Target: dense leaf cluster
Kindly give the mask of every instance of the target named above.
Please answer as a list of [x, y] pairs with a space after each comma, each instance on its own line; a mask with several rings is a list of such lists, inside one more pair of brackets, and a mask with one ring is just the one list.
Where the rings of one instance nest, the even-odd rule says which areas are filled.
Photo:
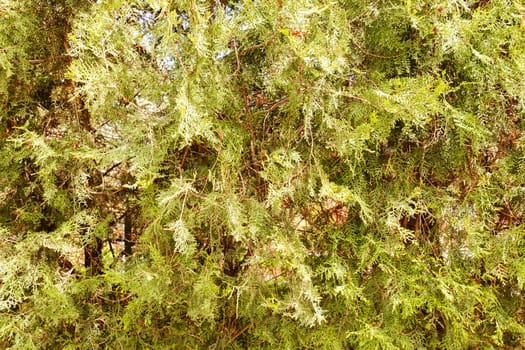
[[18, 349], [43, 348], [155, 348], [416, 349], [517, 348], [525, 344], [525, 237], [522, 220], [525, 209], [525, 144], [523, 138], [525, 107], [525, 6], [514, 0], [392, 1], [254, 0], [241, 1], [195, 0], [3, 1], [0, 9], [0, 347]]

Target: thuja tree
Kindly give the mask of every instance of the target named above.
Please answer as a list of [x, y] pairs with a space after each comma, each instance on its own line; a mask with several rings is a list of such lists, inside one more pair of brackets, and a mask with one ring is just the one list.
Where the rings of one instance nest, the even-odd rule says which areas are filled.
[[0, 146], [0, 344], [2, 348], [213, 348], [410, 349], [517, 348], [525, 342], [525, 240], [522, 222], [525, 194], [523, 123], [525, 100], [525, 9], [519, 1], [327, 1], [315, 0], [215, 1], [137, 0], [67, 1], [2, 1], [0, 7]]

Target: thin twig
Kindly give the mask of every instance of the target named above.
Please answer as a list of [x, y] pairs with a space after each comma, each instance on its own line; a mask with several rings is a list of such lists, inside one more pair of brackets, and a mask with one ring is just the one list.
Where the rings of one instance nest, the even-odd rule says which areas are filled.
[[276, 109], [284, 104], [285, 104], [290, 100], [286, 97], [285, 97], [280, 100], [276, 102], [271, 106], [267, 109], [264, 111], [267, 113], [269, 113]]
[[182, 177], [183, 169], [184, 165], [188, 155], [190, 148], [188, 145], [185, 150], [182, 158], [181, 163], [179, 167], [179, 172], [181, 175]]
[[59, 55], [61, 56], [56, 56], [44, 59], [32, 59], [27, 61], [31, 64], [38, 64], [43, 63], [56, 61], [61, 60], [71, 61], [73, 57], [72, 57], [68, 55]]
[[244, 102], [245, 111], [247, 115], [248, 119], [248, 124], [247, 126], [250, 133], [251, 138], [250, 142], [250, 146], [252, 158], [252, 162], [256, 162], [256, 155], [254, 147], [254, 142], [256, 137], [255, 133], [253, 129], [253, 118], [247, 95], [246, 89], [243, 85], [242, 89], [242, 93]]
[[111, 240], [107, 239], [109, 240], [107, 241], [110, 249], [111, 255], [112, 253], [112, 258], [115, 259], [115, 255], [113, 247], [111, 243]]
[[240, 72], [241, 68], [240, 58], [237, 46], [235, 39], [231, 39], [231, 45], [233, 46], [235, 53], [236, 57], [236, 61], [237, 65], [235, 72], [232, 74], [235, 75]]
[[385, 56], [372, 53], [368, 51], [359, 45], [356, 41], [352, 40], [352, 43], [361, 51], [366, 55], [369, 56], [377, 58], [385, 59], [389, 59], [396, 58], [401, 56], [401, 54], [396, 55], [392, 56]]
[[123, 162], [118, 162], [116, 163], [111, 166], [104, 172], [102, 176], [104, 177], [106, 176], [113, 170], [117, 167], [121, 165], [122, 163]]
[[249, 47], [245, 49], [240, 52], [240, 56], [244, 56], [246, 54], [251, 51], [259, 49], [264, 47], [271, 43], [277, 36], [279, 33], [279, 31], [275, 31], [265, 42]]
[[241, 335], [248, 329], [250, 325], [247, 325], [237, 333], [234, 337], [229, 340], [225, 347], [227, 348], [233, 341]]

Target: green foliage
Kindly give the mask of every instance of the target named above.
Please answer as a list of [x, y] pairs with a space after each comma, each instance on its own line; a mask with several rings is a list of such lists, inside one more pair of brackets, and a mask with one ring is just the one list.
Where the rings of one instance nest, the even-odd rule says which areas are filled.
[[523, 121], [525, 110], [525, 8], [519, 1], [393, 1], [385, 2], [300, 0], [224, 1], [105, 0], [101, 1], [5, 1], [0, 2], [0, 259], [0, 348], [56, 348], [377, 349], [412, 349], [519, 348], [525, 341], [525, 239], [522, 220], [525, 209]]

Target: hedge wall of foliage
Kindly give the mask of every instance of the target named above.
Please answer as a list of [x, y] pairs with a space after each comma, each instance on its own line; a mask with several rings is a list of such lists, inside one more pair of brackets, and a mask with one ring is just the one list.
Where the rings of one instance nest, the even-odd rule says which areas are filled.
[[264, 349], [462, 349], [519, 348], [525, 344], [525, 145], [525, 6], [518, 0], [392, 0], [388, 1], [318, 0], [48, 0], [1, 0], [0, 13], [0, 347], [14, 349]]

